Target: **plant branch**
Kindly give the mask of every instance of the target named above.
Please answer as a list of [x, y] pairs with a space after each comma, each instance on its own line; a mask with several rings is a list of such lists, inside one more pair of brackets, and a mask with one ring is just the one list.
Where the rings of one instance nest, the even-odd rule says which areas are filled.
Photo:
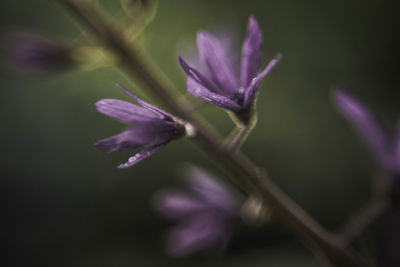
[[230, 150], [234, 152], [238, 151], [249, 135], [254, 128], [256, 124], [257, 119], [255, 113], [254, 114], [248, 124], [244, 124], [240, 122], [236, 122], [236, 127], [233, 129], [231, 133], [225, 141], [228, 150]]
[[353, 242], [359, 238], [363, 234], [372, 226], [387, 212], [390, 207], [390, 198], [392, 187], [393, 182], [389, 174], [378, 175], [374, 180], [374, 184], [373, 188], [374, 192], [374, 195], [370, 202], [363, 207], [358, 211], [351, 215], [347, 221], [338, 232], [338, 234], [344, 245], [349, 246]]
[[346, 224], [342, 228], [338, 233], [343, 243], [347, 246], [360, 237], [367, 229], [375, 224], [382, 216], [387, 210], [389, 206], [388, 204], [388, 200], [383, 198], [374, 199], [363, 208], [358, 211], [351, 216]]
[[350, 249], [342, 247], [336, 236], [328, 232], [315, 221], [310, 216], [285, 194], [265, 175], [258, 173], [255, 168], [241, 153], [233, 153], [224, 146], [222, 141], [206, 128], [198, 118], [190, 112], [190, 107], [187, 102], [177, 96], [171, 85], [158, 75], [143, 57], [138, 49], [120, 34], [117, 28], [101, 16], [91, 5], [84, 1], [74, 0], [59, 0], [64, 4], [85, 24], [93, 31], [99, 40], [118, 55], [121, 67], [144, 85], [167, 109], [188, 122], [196, 129], [196, 135], [192, 139], [211, 155], [233, 174], [244, 182], [248, 186], [247, 190], [251, 192], [258, 192], [269, 205], [275, 214], [290, 226], [301, 237], [306, 240], [309, 245], [317, 247], [334, 263], [340, 266], [352, 266], [361, 267], [370, 266], [368, 262], [361, 258]]

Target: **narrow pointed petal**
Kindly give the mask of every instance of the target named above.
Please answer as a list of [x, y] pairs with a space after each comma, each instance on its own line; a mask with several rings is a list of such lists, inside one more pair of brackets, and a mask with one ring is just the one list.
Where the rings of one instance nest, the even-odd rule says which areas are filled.
[[260, 60], [262, 52], [262, 46], [263, 38], [261, 30], [259, 25], [256, 19], [252, 16], [250, 16], [248, 24], [248, 30], [247, 35], [243, 43], [242, 49], [241, 64], [241, 84], [243, 88], [247, 88], [250, 84], [252, 80], [257, 74], [260, 64]]
[[202, 213], [185, 220], [184, 222], [173, 229], [169, 233], [167, 243], [169, 253], [175, 256], [182, 256], [207, 248], [216, 247], [220, 247], [219, 245], [222, 241], [225, 245], [228, 237], [228, 232], [227, 227], [219, 217], [218, 214], [210, 213]]
[[193, 166], [187, 170], [187, 175], [188, 179], [187, 183], [191, 191], [206, 202], [215, 207], [223, 210], [229, 213], [236, 213], [239, 209], [239, 200], [237, 196], [228, 188], [228, 186], [219, 181], [216, 177], [197, 167]]
[[102, 150], [106, 152], [122, 151], [126, 150], [135, 149], [143, 145], [142, 143], [134, 142], [133, 142], [126, 137], [126, 132], [104, 139], [100, 140], [96, 142], [95, 146]]
[[151, 146], [137, 153], [133, 156], [128, 159], [128, 161], [124, 163], [119, 165], [118, 168], [127, 168], [132, 166], [143, 160], [152, 155], [168, 143], [167, 141], [166, 143], [162, 143], [157, 145]]
[[149, 121], [156, 119], [160, 119], [159, 115], [152, 112], [141, 107], [125, 101], [117, 99], [102, 99], [96, 103], [96, 107], [99, 112], [120, 121], [130, 123], [138, 122]]
[[258, 88], [260, 84], [263, 79], [276, 65], [279, 61], [281, 57], [279, 56], [270, 61], [264, 70], [260, 73], [254, 78], [252, 80], [249, 86], [245, 91], [244, 98], [244, 102], [243, 104], [244, 108], [249, 108], [252, 104], [254, 101], [258, 91]]
[[209, 79], [195, 68], [189, 65], [183, 58], [179, 56], [179, 60], [180, 64], [187, 75], [198, 83], [207, 88], [211, 91], [217, 93], [223, 93], [223, 91], [219, 88]]
[[152, 121], [148, 123], [141, 123], [134, 126], [125, 131], [118, 135], [105, 139], [98, 141], [96, 144], [97, 147], [107, 152], [122, 151], [133, 149], [143, 146], [148, 145], [156, 145], [161, 143], [165, 143], [173, 138], [175, 134], [175, 130], [173, 126], [162, 121]]
[[234, 111], [238, 111], [242, 108], [237, 103], [228, 97], [214, 93], [191, 78], [188, 77], [187, 82], [187, 88], [190, 93], [195, 96], [202, 99], [226, 109], [228, 109]]
[[141, 99], [125, 88], [120, 84], [117, 84], [117, 85], [124, 93], [132, 98], [136, 101], [143, 107], [156, 113], [157, 114], [161, 115], [164, 119], [165, 117], [171, 119], [174, 117], [171, 114], [149, 103]]
[[157, 211], [162, 214], [166, 217], [172, 219], [177, 219], [198, 213], [205, 210], [210, 207], [198, 199], [186, 193], [177, 190], [167, 189], [161, 191], [157, 192], [154, 198], [154, 205]]
[[231, 62], [226, 54], [225, 50], [218, 39], [212, 35], [206, 32], [199, 32], [197, 36], [197, 43], [201, 58], [208, 69], [210, 75], [213, 79], [216, 84], [225, 91], [225, 94], [231, 95], [238, 91], [238, 81]]
[[371, 112], [362, 104], [360, 102], [343, 91], [336, 91], [334, 95], [334, 99], [337, 107], [342, 114], [353, 124], [358, 132], [364, 140], [382, 168], [387, 170], [391, 168], [392, 164], [392, 157], [389, 151], [389, 139], [387, 133], [382, 128]]

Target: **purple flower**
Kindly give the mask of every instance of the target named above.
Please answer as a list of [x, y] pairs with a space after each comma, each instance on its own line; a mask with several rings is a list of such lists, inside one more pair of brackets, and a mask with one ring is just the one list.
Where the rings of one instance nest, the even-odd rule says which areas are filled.
[[55, 70], [69, 66], [72, 64], [71, 53], [71, 48], [64, 45], [37, 35], [29, 34], [19, 34], [13, 38], [10, 43], [10, 60], [12, 65], [19, 69], [30, 71], [34, 71]]
[[255, 18], [250, 16], [248, 26], [248, 32], [242, 46], [242, 50], [240, 68], [240, 75], [237, 66], [233, 65], [234, 60], [229, 57], [228, 49], [223, 46], [225, 40], [218, 38], [207, 32], [202, 31], [197, 34], [197, 44], [200, 56], [200, 62], [204, 69], [202, 72], [190, 65], [181, 57], [179, 57], [180, 64], [188, 76], [187, 83], [187, 88], [189, 92], [195, 96], [229, 110], [233, 111], [242, 121], [247, 122], [249, 114], [254, 103], [257, 94], [258, 88], [262, 80], [271, 70], [279, 60], [279, 57], [271, 60], [264, 70], [259, 73], [260, 61], [262, 51], [261, 49], [263, 38], [261, 30]]
[[98, 141], [96, 144], [97, 147], [107, 152], [130, 150], [147, 147], [128, 159], [128, 161], [118, 166], [118, 168], [127, 168], [150, 156], [172, 140], [185, 134], [185, 124], [181, 121], [170, 114], [142, 100], [121, 86], [118, 85], [125, 93], [139, 103], [141, 106], [117, 99], [102, 99], [96, 103], [96, 107], [99, 112], [117, 120], [130, 124], [133, 124], [128, 129], [121, 133], [112, 137]]
[[224, 249], [230, 238], [233, 222], [239, 216], [240, 210], [240, 202], [239, 197], [226, 186], [210, 175], [203, 170], [196, 167], [191, 167], [188, 171], [186, 178], [186, 190], [170, 189], [165, 189], [157, 193], [155, 197], [155, 209], [167, 218], [177, 220], [181, 220], [179, 224], [169, 231], [167, 238], [167, 249], [170, 254], [176, 256], [183, 256], [201, 250], [208, 248], [215, 248]]
[[400, 174], [400, 120], [398, 121], [395, 136], [390, 136], [382, 127], [375, 117], [362, 103], [343, 91], [336, 91], [334, 97], [335, 102], [338, 108], [345, 117], [352, 122], [356, 129], [364, 140], [382, 169], [393, 174]]

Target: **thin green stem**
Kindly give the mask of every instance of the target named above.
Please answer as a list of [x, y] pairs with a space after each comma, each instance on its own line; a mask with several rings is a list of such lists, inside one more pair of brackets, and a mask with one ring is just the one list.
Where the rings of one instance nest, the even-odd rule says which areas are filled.
[[[256, 125], [257, 120], [256, 113], [252, 113], [254, 114], [251, 118], [247, 124], [243, 124], [241, 121], [237, 121], [237, 123], [234, 119], [236, 126], [225, 141], [228, 150], [230, 150], [234, 152], [238, 151], [243, 144], [245, 142], [249, 135]], [[230, 115], [233, 116], [235, 115]]]
[[118, 55], [121, 67], [139, 81], [169, 110], [191, 124], [196, 130], [196, 134], [192, 139], [200, 146], [236, 177], [240, 178], [246, 185], [249, 192], [258, 192], [269, 205], [275, 214], [290, 226], [301, 237], [309, 244], [322, 250], [332, 262], [340, 266], [346, 266], [365, 267], [371, 265], [349, 249], [342, 247], [336, 236], [328, 232], [315, 221], [302, 209], [276, 186], [267, 176], [259, 173], [256, 168], [241, 153], [233, 153], [224, 146], [222, 141], [205, 127], [201, 120], [190, 112], [190, 107], [183, 99], [179, 99], [172, 88], [147, 62], [142, 56], [139, 50], [121, 35], [116, 27], [106, 20], [94, 9], [88, 3], [76, 0], [60, 0], [85, 24], [94, 32], [98, 39]]

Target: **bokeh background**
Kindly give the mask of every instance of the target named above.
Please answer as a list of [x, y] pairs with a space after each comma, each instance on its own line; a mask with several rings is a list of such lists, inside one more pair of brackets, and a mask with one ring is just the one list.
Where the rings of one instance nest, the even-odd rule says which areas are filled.
[[[179, 165], [183, 162], [194, 162], [227, 179], [227, 173], [203, 152], [187, 140], [172, 143], [151, 158], [130, 169], [116, 170], [116, 165], [125, 160], [130, 153], [105, 154], [94, 147], [94, 142], [123, 130], [123, 125], [96, 112], [94, 102], [105, 97], [126, 98], [114, 85], [119, 81], [143, 97], [146, 92], [116, 68], [80, 69], [37, 74], [22, 73], [10, 68], [7, 59], [7, 38], [15, 31], [33, 32], [67, 41], [83, 40], [83, 27], [56, 1], [2, 0], [0, 4], [0, 24], [2, 36], [1, 87], [0, 93], [1, 149], [0, 183], [2, 266], [204, 266], [317, 266], [312, 254], [280, 222], [254, 229], [240, 223], [225, 254], [205, 253], [182, 259], [172, 259], [165, 254], [162, 243], [163, 235], [171, 225], [153, 211], [149, 200], [155, 191], [166, 186], [179, 185]], [[376, 165], [352, 128], [335, 110], [331, 102], [331, 92], [335, 87], [345, 88], [368, 104], [392, 131], [399, 112], [399, 28], [398, 9], [388, 1], [373, 0], [363, 1], [271, 0], [245, 1], [219, 0], [196, 1], [160, 0], [156, 17], [146, 30], [141, 39], [143, 47], [154, 63], [179, 90], [184, 94], [185, 75], [178, 65], [177, 54], [188, 45], [194, 45], [196, 31], [200, 29], [217, 30], [222, 26], [235, 28], [239, 45], [245, 33], [248, 16], [254, 14], [262, 27], [264, 35], [263, 65], [280, 51], [284, 58], [261, 86], [258, 102], [258, 125], [242, 149], [254, 163], [267, 170], [275, 182], [323, 225], [332, 230], [337, 229], [349, 214], [361, 206], [370, 197], [372, 180], [379, 173]], [[233, 126], [226, 114], [210, 104], [199, 111], [225, 136]], [[117, 1], [103, 0], [114, 15], [121, 12]]]

